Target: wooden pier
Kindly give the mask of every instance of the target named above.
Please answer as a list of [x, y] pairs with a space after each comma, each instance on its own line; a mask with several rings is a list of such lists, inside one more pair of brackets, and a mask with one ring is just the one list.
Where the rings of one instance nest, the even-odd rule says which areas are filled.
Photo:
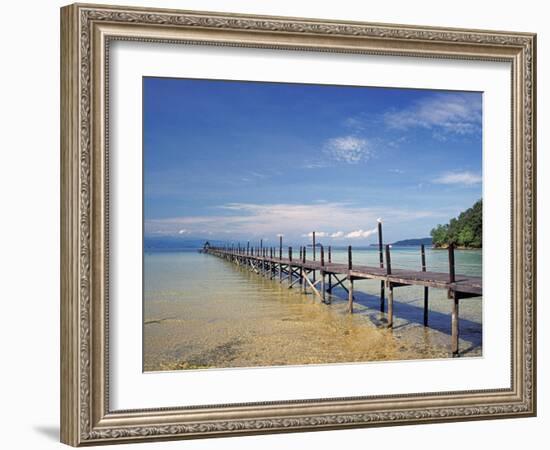
[[379, 267], [353, 264], [352, 246], [348, 247], [347, 263], [332, 263], [332, 250], [330, 245], [327, 250], [321, 245], [319, 259], [314, 251], [319, 244], [313, 246], [312, 259], [307, 258], [307, 246], [300, 247], [298, 254], [293, 253], [293, 247], [288, 247], [283, 255], [282, 239], [279, 240], [279, 248], [263, 247], [263, 242], [257, 247], [236, 245], [220, 247], [205, 245], [203, 252], [228, 260], [239, 266], [246, 267], [258, 274], [280, 282], [286, 281], [289, 288], [298, 287], [305, 294], [309, 289], [324, 303], [330, 302], [330, 295], [335, 288], [339, 286], [348, 293], [348, 311], [353, 314], [354, 292], [354, 281], [371, 279], [381, 281], [380, 309], [383, 313], [387, 295], [387, 327], [393, 328], [394, 304], [394, 289], [403, 286], [424, 286], [424, 326], [428, 326], [428, 288], [445, 289], [451, 304], [451, 349], [454, 356], [459, 355], [459, 301], [466, 298], [482, 296], [482, 278], [459, 275], [455, 273], [454, 255], [454, 246], [448, 248], [449, 262], [449, 273], [427, 271], [426, 266], [424, 246], [421, 246], [421, 270], [416, 271], [392, 268], [391, 261], [391, 247], [386, 244], [383, 255], [380, 228], [379, 233], [380, 239], [379, 244], [380, 262]]

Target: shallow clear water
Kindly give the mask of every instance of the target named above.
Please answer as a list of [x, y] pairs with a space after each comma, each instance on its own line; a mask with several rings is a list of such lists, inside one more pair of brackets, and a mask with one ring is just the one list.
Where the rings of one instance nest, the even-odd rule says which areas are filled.
[[[444, 290], [430, 289], [429, 327], [423, 327], [423, 287], [400, 287], [394, 289], [394, 329], [384, 328], [385, 314], [380, 312], [380, 282], [372, 280], [355, 281], [355, 314], [346, 314], [347, 294], [341, 289], [334, 289], [331, 306], [323, 304], [312, 294], [302, 295], [298, 289], [289, 289], [286, 281], [270, 280], [214, 256], [189, 250], [147, 252], [144, 256], [144, 371], [162, 370], [316, 364], [385, 360], [421, 359], [450, 357], [450, 303]], [[482, 297], [460, 300], [460, 350], [462, 356], [480, 356], [482, 349]], [[482, 271], [481, 251], [456, 250], [456, 273], [480, 276]], [[420, 269], [420, 253], [417, 247], [392, 248], [392, 268]], [[448, 268], [447, 251], [426, 249], [427, 270], [446, 272]], [[378, 265], [378, 250], [374, 248], [353, 250], [354, 264]], [[348, 254], [344, 249], [334, 249], [332, 262], [345, 262]]]

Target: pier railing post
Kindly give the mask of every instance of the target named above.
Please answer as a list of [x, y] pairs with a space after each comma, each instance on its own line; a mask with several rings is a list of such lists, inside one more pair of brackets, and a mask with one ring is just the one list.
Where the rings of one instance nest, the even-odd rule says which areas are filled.
[[[378, 238], [379, 260], [379, 264], [381, 269], [385, 268], [384, 267], [383, 244], [382, 226], [382, 222], [379, 218], [378, 223]], [[381, 280], [380, 285], [380, 311], [384, 313], [385, 293], [385, 282]]]
[[321, 287], [322, 299], [323, 303], [326, 303], [326, 290], [325, 286], [326, 276], [324, 269], [325, 263], [324, 250], [324, 246], [321, 245], [320, 248], [321, 270], [320, 269], [321, 283]]
[[308, 275], [305, 267], [306, 259], [306, 246], [303, 246], [302, 259], [302, 264], [303, 264], [301, 273], [302, 279], [302, 291], [305, 295], [306, 293], [307, 283], [305, 278], [309, 276]]
[[354, 286], [354, 282], [353, 278], [349, 275], [348, 295], [348, 311], [351, 315], [353, 312], [353, 296]]
[[279, 273], [279, 281], [281, 284], [282, 280], [283, 273], [282, 262], [282, 249], [280, 246], [279, 251], [279, 263], [278, 267]]
[[[424, 327], [428, 325], [428, 295], [429, 290], [428, 286], [424, 286], [424, 312], [423, 319]], [[421, 268], [423, 272], [426, 272], [426, 264], [425, 245], [421, 243]]]
[[[394, 287], [390, 280], [386, 280], [386, 287], [388, 291], [388, 310], [387, 314], [388, 328], [393, 328], [393, 309]], [[385, 247], [386, 259], [386, 271], [387, 275], [391, 275], [392, 271], [391, 262], [390, 246], [388, 243]]]
[[282, 260], [282, 236], [279, 236], [279, 259]]
[[386, 271], [387, 275], [391, 275], [392, 272], [391, 267], [391, 263], [390, 246], [388, 243], [385, 247], [386, 259]]
[[[353, 291], [354, 285], [353, 287], [354, 282], [352, 277], [351, 274], [348, 274], [349, 285], [348, 290], [348, 309], [349, 313], [353, 313]], [[348, 246], [348, 270], [351, 271], [352, 269], [352, 245]]]
[[[316, 233], [314, 230], [312, 233], [312, 257], [313, 261], [316, 261]], [[315, 283], [316, 279], [316, 272], [315, 268], [313, 268], [312, 275], [313, 282]]]
[[332, 263], [332, 259], [331, 246], [328, 246], [328, 260], [329, 264]]
[[454, 283], [456, 281], [455, 276], [455, 261], [454, 248], [454, 244], [450, 244], [448, 248], [449, 268], [449, 281], [450, 283]]
[[289, 246], [288, 251], [289, 262], [288, 267], [288, 274], [289, 288], [292, 288], [292, 264], [292, 248], [293, 247]]

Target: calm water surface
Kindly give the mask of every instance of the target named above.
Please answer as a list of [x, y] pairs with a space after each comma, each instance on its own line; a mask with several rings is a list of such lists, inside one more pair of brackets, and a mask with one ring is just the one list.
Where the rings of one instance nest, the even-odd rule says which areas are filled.
[[[430, 289], [430, 328], [423, 327], [423, 287], [400, 287], [394, 289], [394, 330], [384, 329], [385, 315], [379, 311], [380, 282], [372, 280], [356, 281], [355, 315], [346, 314], [347, 294], [341, 289], [333, 290], [332, 305], [324, 305], [312, 294], [303, 295], [296, 289], [288, 289], [286, 282], [272, 281], [213, 256], [194, 251], [148, 251], [144, 256], [144, 371], [291, 365], [438, 358], [450, 357], [450, 303], [444, 290]], [[480, 356], [482, 352], [482, 297], [460, 301], [460, 348], [463, 357]], [[482, 268], [481, 251], [456, 250], [456, 273], [481, 276]], [[420, 269], [420, 253], [417, 247], [392, 248], [392, 268]], [[426, 249], [428, 270], [447, 272], [447, 251]], [[378, 253], [376, 248], [354, 249], [354, 264], [378, 265]], [[344, 263], [347, 257], [346, 250], [333, 250], [333, 261]]]

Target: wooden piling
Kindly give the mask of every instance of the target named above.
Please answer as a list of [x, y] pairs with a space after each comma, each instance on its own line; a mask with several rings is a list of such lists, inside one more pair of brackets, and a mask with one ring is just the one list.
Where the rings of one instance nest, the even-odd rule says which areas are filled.
[[[423, 319], [424, 327], [428, 325], [428, 295], [429, 290], [428, 286], [424, 286], [424, 309]], [[426, 266], [425, 245], [421, 243], [421, 268], [423, 272], [426, 272]]]
[[394, 288], [392, 283], [388, 281], [386, 286], [388, 293], [388, 308], [387, 317], [388, 325], [387, 323], [388, 328], [392, 328], [393, 326], [393, 304], [394, 294], [393, 292]]
[[328, 260], [329, 264], [332, 263], [332, 259], [331, 246], [328, 246]]
[[324, 266], [325, 265], [324, 252], [324, 248], [325, 247], [321, 246], [321, 266]]
[[282, 257], [282, 236], [279, 236], [279, 258], [281, 261]]
[[350, 275], [349, 277], [348, 296], [348, 311], [351, 315], [353, 312], [353, 299], [354, 285], [354, 281], [353, 279]]
[[324, 271], [320, 271], [321, 281], [321, 286], [322, 302], [325, 303], [326, 303], [326, 298], [325, 279], [325, 273]]
[[451, 348], [453, 356], [457, 356], [459, 352], [459, 296], [457, 292], [451, 291], [452, 302], [451, 319], [451, 334], [452, 332], [451, 341]]
[[348, 246], [348, 270], [352, 270], [352, 245]]

